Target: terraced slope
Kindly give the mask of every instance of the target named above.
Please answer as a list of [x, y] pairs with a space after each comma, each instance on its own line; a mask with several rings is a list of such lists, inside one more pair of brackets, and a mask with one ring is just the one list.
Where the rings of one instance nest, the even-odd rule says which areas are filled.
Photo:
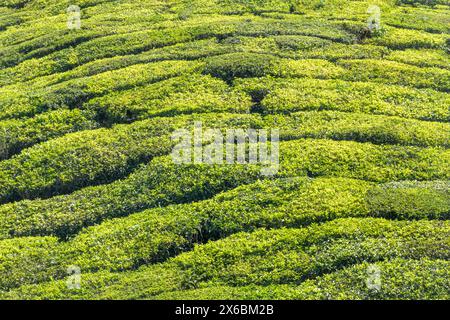
[[[0, 298], [7, 299], [450, 299], [450, 3], [446, 0], [353, 0], [191, 0], [82, 0], [72, 3], [81, 7], [81, 29], [67, 28], [67, 0], [0, 0]], [[191, 129], [200, 120], [204, 127], [225, 131], [230, 128], [279, 129], [280, 167], [274, 176], [262, 175], [262, 164], [176, 164], [170, 155], [175, 145], [172, 134], [176, 129]], [[369, 5], [378, 5], [381, 11], [381, 30], [368, 29]], [[81, 270], [81, 288], [70, 286], [74, 270]]]

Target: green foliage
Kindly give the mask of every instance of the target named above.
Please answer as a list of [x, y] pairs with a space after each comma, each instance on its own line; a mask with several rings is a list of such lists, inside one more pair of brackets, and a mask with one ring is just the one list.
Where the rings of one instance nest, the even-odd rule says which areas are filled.
[[[421, 30], [433, 33], [447, 33], [450, 31], [448, 15], [448, 8], [441, 7], [437, 8], [430, 8], [422, 7], [410, 8], [403, 6], [391, 10], [388, 14], [383, 15], [383, 22], [399, 28], [404, 28]], [[425, 0], [417, 1], [405, 0], [404, 3], [408, 2], [418, 4], [423, 4], [429, 6], [434, 6], [438, 4], [449, 4], [448, 0]]]
[[57, 255], [58, 239], [54, 237], [38, 237], [34, 238], [28, 237], [0, 241], [0, 273], [2, 277], [0, 281], [0, 290], [15, 287], [21, 283], [34, 283], [49, 280], [48, 274], [53, 274], [57, 277], [62, 277], [67, 274], [63, 271], [59, 270], [59, 262], [56, 261]]
[[[266, 228], [297, 227], [344, 217], [361, 217], [374, 216], [398, 219], [445, 219], [450, 214], [449, 193], [449, 184], [440, 181], [422, 183], [418, 182], [378, 185], [356, 180], [337, 178], [323, 178], [317, 179], [294, 178], [260, 181], [217, 195], [213, 199], [190, 204], [176, 205], [151, 209], [125, 217], [108, 220], [96, 226], [86, 228], [79, 234], [45, 254], [41, 253], [41, 260], [39, 265], [28, 264], [26, 269], [42, 279], [60, 277], [67, 266], [73, 264], [81, 267], [84, 271], [111, 270], [116, 271], [132, 269], [139, 265], [163, 261], [181, 252], [191, 249], [194, 243], [222, 238], [237, 232], [254, 230], [261, 227]], [[29, 280], [3, 283], [2, 289], [19, 286]], [[3, 242], [9, 244], [8, 248], [20, 247], [21, 239], [17, 244], [13, 240]], [[28, 255], [33, 254], [33, 250], [20, 253], [21, 259], [27, 259]], [[383, 194], [396, 194], [383, 203]], [[53, 265], [53, 269], [39, 269], [42, 264]], [[435, 198], [435, 203], [428, 205]]]
[[446, 92], [450, 91], [450, 70], [435, 68], [421, 68], [396, 62], [375, 60], [345, 60], [339, 64], [349, 71], [342, 77], [346, 80], [357, 81], [367, 81], [416, 87], [419, 88], [430, 88]]
[[223, 81], [208, 76], [194, 75], [182, 76], [173, 78], [142, 87], [114, 93], [99, 98], [93, 99], [84, 105], [84, 108], [94, 111], [102, 122], [106, 123], [127, 122], [157, 116], [171, 116], [182, 114], [217, 112], [225, 112], [248, 113], [251, 106], [251, 102], [249, 97], [243, 93], [231, 90]]
[[423, 31], [399, 28], [386, 27], [383, 36], [379, 37], [374, 37], [366, 40], [365, 43], [376, 44], [376, 45], [385, 46], [389, 48], [398, 50], [411, 49], [442, 49], [448, 36], [446, 34], [436, 33], [429, 33]]
[[367, 199], [370, 211], [376, 216], [390, 217], [406, 219], [420, 219], [425, 217], [445, 219], [449, 219], [450, 209], [450, 204], [449, 183], [445, 181], [440, 183], [432, 182], [433, 189], [429, 189], [430, 185], [428, 182], [400, 182], [388, 183], [372, 189], [369, 191]]
[[386, 57], [387, 59], [400, 62], [414, 65], [422, 67], [435, 67], [445, 69], [450, 69], [450, 59], [449, 55], [442, 50], [417, 50], [410, 49], [402, 51], [394, 51]]
[[62, 109], [42, 114], [30, 119], [19, 120], [15, 119], [2, 121], [0, 123], [0, 142], [3, 146], [0, 146], [0, 159], [5, 159], [27, 147], [69, 133], [84, 130], [93, 129], [97, 127], [97, 123], [93, 120], [90, 114], [76, 110], [70, 110]]
[[[155, 156], [170, 152], [173, 145], [169, 139], [157, 137], [159, 131], [151, 131], [152, 125], [146, 130], [141, 124], [141, 131], [134, 130], [133, 126], [128, 128], [119, 126], [111, 130], [103, 129], [73, 133], [57, 139], [48, 141], [25, 150], [22, 153], [0, 163], [0, 202], [7, 202], [25, 198], [48, 197], [57, 194], [66, 193], [93, 183], [102, 184], [123, 176], [139, 163]], [[167, 124], [164, 128], [169, 128]]]
[[[401, 300], [405, 299], [412, 300], [423, 300], [448, 299], [449, 262], [444, 260], [432, 260], [426, 259], [416, 260], [395, 259], [387, 261], [379, 262], [373, 264], [365, 263], [357, 265], [307, 281], [300, 285], [239, 286], [240, 287], [222, 286], [209, 287], [198, 289], [166, 292], [155, 297], [155, 299], [170, 300], [209, 300], [213, 299], [226, 300], [246, 300], [250, 299], [289, 300], [330, 300], [390, 299]], [[377, 267], [381, 272], [381, 290], [368, 289], [367, 284], [367, 269]]]
[[129, 67], [111, 71], [107, 71], [90, 77], [85, 77], [73, 79], [50, 86], [32, 93], [26, 91], [22, 94], [18, 94], [15, 88], [9, 89], [5, 89], [5, 94], [0, 102], [2, 108], [0, 111], [0, 119], [15, 117], [31, 116], [35, 114], [51, 109], [66, 108], [78, 108], [82, 106], [84, 102], [96, 96], [102, 95], [112, 91], [128, 89], [140, 85], [156, 82], [185, 73], [188, 74], [193, 72], [201, 66], [201, 63], [196, 62], [178, 61], [164, 61], [148, 64], [138, 64]]
[[[371, 83], [349, 82], [339, 80], [293, 79], [286, 80], [270, 78], [246, 79], [237, 82], [236, 86], [247, 92], [251, 95], [260, 94], [260, 109], [265, 113], [288, 113], [306, 110], [334, 110], [348, 112], [359, 112], [436, 121], [450, 121], [450, 115], [446, 106], [450, 105], [450, 98], [448, 94], [424, 89], [419, 90], [405, 87]], [[363, 73], [358, 77], [363, 77]], [[416, 108], [419, 103], [420, 108]]]
[[202, 165], [174, 165], [171, 158], [157, 158], [148, 165], [138, 170], [126, 179], [106, 185], [86, 188], [65, 196], [54, 197], [46, 200], [23, 201], [4, 205], [0, 208], [2, 237], [31, 235], [54, 234], [64, 238], [86, 226], [107, 218], [125, 215], [148, 208], [205, 199], [223, 190], [253, 181], [259, 176], [260, 172], [257, 168], [239, 165], [216, 166]]
[[[450, 127], [448, 123], [428, 122], [402, 118], [394, 116], [368, 115], [368, 114], [326, 111], [305, 111], [301, 112], [294, 112], [288, 116], [278, 115], [269, 115], [264, 118], [264, 126], [268, 128], [279, 128], [281, 139], [286, 140], [305, 138], [326, 138], [336, 140], [350, 140], [362, 142], [369, 142], [377, 144], [391, 144], [425, 146], [438, 146], [449, 147], [450, 143], [448, 136], [448, 132], [450, 132]], [[263, 106], [267, 100], [271, 101], [275, 95], [263, 100]]]
[[[257, 165], [175, 165], [170, 157], [162, 157], [141, 168], [124, 180], [107, 185], [81, 190], [68, 196], [51, 198], [47, 200], [25, 201], [5, 205], [0, 208], [2, 236], [15, 235], [57, 234], [67, 236], [82, 227], [107, 217], [118, 216], [142, 209], [159, 205], [205, 199], [206, 195], [213, 195], [233, 181], [231, 187], [256, 179], [260, 172]], [[400, 180], [415, 179], [419, 180], [448, 179], [449, 173], [447, 165], [449, 152], [436, 148], [422, 148], [393, 146], [380, 146], [343, 141], [306, 139], [280, 143], [280, 177], [311, 176], [335, 176], [383, 182], [391, 180]], [[172, 188], [166, 180], [174, 178]], [[237, 171], [242, 175], [231, 178]], [[209, 185], [211, 189], [205, 194], [205, 188]], [[223, 178], [218, 179], [217, 174], [224, 174]], [[123, 194], [128, 194], [127, 198], [123, 200]], [[160, 142], [158, 151], [163, 147]], [[157, 139], [150, 139], [153, 144]], [[186, 173], [186, 180], [181, 178]], [[76, 203], [76, 210], [71, 209]], [[200, 189], [195, 193], [197, 185]], [[165, 187], [164, 192], [159, 189]], [[212, 185], [217, 185], [217, 190]]]
[[[68, 289], [64, 281], [56, 281], [30, 286], [24, 286], [3, 295], [3, 298], [60, 298], [68, 299], [89, 298], [106, 299], [126, 297], [132, 299], [153, 297], [163, 292], [208, 287], [289, 284], [293, 285], [305, 282], [310, 289], [311, 283], [305, 281], [364, 262], [374, 263], [385, 260], [398, 258], [411, 259], [448, 259], [448, 223], [443, 221], [394, 222], [381, 219], [340, 219], [320, 225], [315, 225], [301, 229], [260, 230], [253, 233], [240, 233], [219, 241], [196, 246], [193, 251], [182, 254], [162, 264], [144, 267], [137, 271], [118, 273], [88, 273], [83, 276], [84, 282], [81, 290]], [[430, 288], [430, 295], [435, 291]], [[436, 289], [441, 288], [437, 283]], [[442, 288], [439, 292], [442, 296]]]
[[270, 55], [249, 54], [243, 53], [235, 53], [226, 55], [209, 58], [206, 63], [205, 72], [222, 79], [226, 81], [230, 81], [236, 77], [244, 78], [247, 77], [259, 77], [270, 73], [275, 67], [277, 63], [277, 59]]
[[[81, 0], [81, 30], [67, 29], [66, 1], [0, 0], [0, 298], [11, 299], [322, 299], [448, 299], [450, 213], [449, 128], [450, 85], [448, 0], [383, 0], [371, 1], [333, 0], [261, 0], [129, 1]], [[169, 155], [175, 142], [170, 137], [175, 128], [192, 130], [195, 121], [203, 121], [203, 128], [218, 128], [223, 134], [228, 128], [280, 129], [280, 163], [274, 176], [262, 175], [263, 164], [175, 164]], [[68, 266], [81, 267], [81, 290], [67, 287]], [[375, 267], [381, 272], [381, 290], [367, 288], [368, 272]], [[372, 31], [367, 25], [373, 21], [370, 5], [377, 5], [381, 11], [381, 29]]]
[[447, 149], [391, 146], [380, 146], [343, 141], [338, 142], [328, 140], [304, 139], [306, 140], [290, 141], [280, 145], [280, 176], [289, 176], [307, 175], [311, 177], [324, 176], [337, 176], [381, 182], [400, 180], [427, 180], [440, 179], [445, 180], [450, 178], [450, 171], [447, 165], [449, 161], [450, 153]]
[[343, 70], [328, 61], [322, 60], [300, 60], [278, 59], [273, 56], [265, 54], [231, 53], [231, 54], [210, 58], [206, 61], [205, 72], [229, 82], [235, 78], [244, 78], [261, 77], [267, 75], [282, 77], [297, 77], [320, 78], [334, 78], [340, 75]]

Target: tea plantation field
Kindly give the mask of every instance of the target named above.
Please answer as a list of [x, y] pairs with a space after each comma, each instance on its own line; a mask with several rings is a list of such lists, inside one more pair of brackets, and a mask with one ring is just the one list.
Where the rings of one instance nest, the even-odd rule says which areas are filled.
[[[0, 0], [0, 299], [450, 299], [450, 2], [446, 0], [61, 0]], [[273, 177], [262, 174], [261, 163], [239, 164], [175, 163], [170, 155], [175, 145], [172, 134], [176, 129], [192, 129], [197, 122], [223, 133], [229, 128], [279, 130], [279, 169]], [[67, 12], [69, 4], [80, 7], [80, 27], [73, 28], [73, 12]]]

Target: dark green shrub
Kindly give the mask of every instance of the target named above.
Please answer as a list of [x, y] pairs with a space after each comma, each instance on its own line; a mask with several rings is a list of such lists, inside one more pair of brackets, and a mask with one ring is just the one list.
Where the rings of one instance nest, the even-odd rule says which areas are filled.
[[272, 73], [277, 64], [277, 59], [271, 55], [267, 55], [243, 53], [234, 53], [230, 54], [209, 58], [206, 61], [205, 71], [203, 72], [222, 79], [225, 81], [230, 82], [237, 77], [241, 78], [258, 77]]
[[[155, 299], [172, 300], [183, 300], [187, 299], [202, 300], [220, 299], [227, 300], [267, 300], [300, 300], [319, 299], [328, 300], [391, 299], [400, 300], [404, 299], [413, 300], [420, 300], [449, 299], [448, 284], [450, 262], [443, 260], [434, 260], [424, 259], [418, 260], [395, 259], [387, 261], [379, 262], [373, 264], [365, 263], [357, 265], [307, 281], [298, 286], [294, 285], [245, 286], [241, 287], [223, 286], [217, 286], [198, 289], [166, 292], [155, 297]], [[367, 285], [368, 270], [375, 267], [381, 271], [381, 290], [369, 289]]]
[[209, 286], [235, 286], [289, 284], [296, 284], [364, 262], [375, 263], [380, 261], [399, 258], [420, 260], [424, 258], [446, 260], [450, 251], [446, 242], [449, 229], [447, 221], [435, 221], [399, 222], [367, 218], [363, 219], [340, 219], [320, 225], [315, 225], [301, 229], [260, 230], [250, 234], [246, 233], [237, 234], [222, 240], [197, 246], [193, 251], [183, 254], [164, 263], [146, 267], [136, 271], [118, 273], [102, 273], [84, 274], [84, 284], [82, 290], [69, 290], [63, 281], [56, 281], [30, 286], [24, 286], [1, 297], [6, 298], [89, 298], [95, 294], [97, 299], [150, 298], [163, 292], [178, 290], [194, 289]]
[[62, 109], [42, 114], [30, 119], [21, 120], [13, 119], [0, 122], [0, 141], [3, 141], [3, 147], [0, 147], [4, 152], [0, 155], [1, 160], [5, 159], [19, 152], [25, 148], [33, 145], [71, 132], [94, 129], [98, 126], [96, 122], [92, 120], [93, 117], [89, 113], [78, 110], [72, 110]]

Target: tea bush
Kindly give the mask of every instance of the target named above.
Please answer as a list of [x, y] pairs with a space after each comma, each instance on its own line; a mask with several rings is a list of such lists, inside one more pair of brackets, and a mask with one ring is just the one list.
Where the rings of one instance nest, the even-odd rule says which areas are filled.
[[194, 75], [176, 77], [150, 85], [142, 87], [110, 94], [99, 98], [93, 99], [84, 105], [83, 108], [92, 110], [99, 115], [99, 119], [105, 123], [127, 122], [157, 116], [173, 116], [179, 114], [204, 113], [211, 112], [226, 112], [247, 113], [250, 111], [251, 101], [248, 96], [240, 92], [231, 90], [223, 81], [208, 76]]
[[338, 63], [349, 71], [342, 79], [354, 81], [364, 81], [377, 82], [422, 88], [430, 88], [446, 92], [450, 91], [450, 71], [438, 68], [422, 68], [395, 62], [375, 60], [346, 60]]
[[17, 95], [17, 89], [13, 89], [13, 91], [3, 97], [2, 109], [0, 111], [0, 119], [15, 117], [31, 116], [37, 113], [53, 109], [64, 108], [72, 108], [81, 107], [83, 103], [92, 98], [112, 91], [131, 88], [135, 86], [142, 85], [159, 81], [185, 73], [190, 73], [198, 69], [201, 64], [196, 62], [178, 61], [164, 61], [151, 64], [139, 64], [117, 70], [104, 72], [94, 76], [70, 80], [47, 87], [32, 94]]
[[[227, 286], [217, 286], [198, 289], [178, 291], [170, 291], [156, 296], [155, 299], [170, 300], [183, 300], [187, 299], [200, 300], [218, 299], [223, 300], [274, 299], [306, 300], [310, 299], [321, 300], [329, 300], [392, 299], [425, 300], [448, 299], [448, 281], [440, 281], [448, 278], [449, 262], [445, 260], [434, 260], [424, 259], [418, 260], [394, 259], [372, 264], [364, 263], [341, 270], [298, 285], [241, 286], [237, 287]], [[367, 271], [375, 267], [382, 271], [382, 290], [371, 289], [367, 288]]]
[[[450, 115], [447, 107], [450, 103], [450, 99], [448, 94], [426, 89], [415, 89], [391, 85], [356, 82], [347, 82], [339, 80], [295, 79], [284, 80], [269, 78], [245, 79], [237, 82], [236, 86], [258, 99], [261, 111], [265, 113], [290, 113], [295, 111], [312, 110], [332, 110], [350, 112], [360, 112], [372, 114], [378, 114], [425, 120], [442, 121], [449, 121]], [[417, 108], [418, 103], [421, 107]]]
[[370, 115], [366, 114], [329, 111], [311, 111], [307, 112], [294, 112], [288, 116], [278, 115], [269, 115], [264, 118], [266, 128], [279, 128], [281, 139], [286, 140], [296, 139], [308, 137], [313, 138], [326, 138], [336, 140], [350, 140], [362, 142], [369, 142], [377, 144], [391, 144], [425, 146], [438, 146], [449, 147], [450, 141], [448, 137], [448, 132], [450, 132], [450, 126], [446, 123], [428, 122], [402, 118], [393, 116]]
[[[55, 234], [66, 236], [86, 225], [94, 223], [106, 217], [118, 216], [158, 205], [205, 199], [205, 191], [187, 192], [195, 189], [196, 184], [200, 189], [210, 185], [211, 189], [207, 194], [212, 195], [217, 192], [211, 187], [216, 184], [223, 188], [229, 184], [230, 175], [239, 172], [243, 176], [233, 178], [234, 186], [257, 179], [261, 175], [260, 165], [175, 165], [170, 157], [158, 158], [136, 171], [126, 179], [107, 185], [84, 189], [67, 196], [51, 198], [47, 200], [24, 201], [0, 206], [0, 228], [4, 236], [15, 235]], [[312, 177], [331, 176], [354, 178], [379, 182], [414, 179], [420, 180], [449, 179], [449, 170], [445, 165], [448, 161], [448, 151], [435, 148], [422, 148], [393, 146], [380, 146], [343, 141], [319, 140], [304, 139], [280, 143], [280, 171], [276, 174], [282, 177], [308, 176]], [[167, 187], [173, 176], [181, 177], [185, 175], [195, 182], [192, 187], [184, 184], [189, 180], [175, 179], [171, 188]], [[166, 147], [159, 142], [158, 149], [152, 150], [152, 154]], [[154, 176], [166, 169], [164, 178]], [[157, 143], [158, 139], [149, 138], [150, 143]], [[225, 178], [216, 178], [219, 173], [223, 174]], [[129, 194], [126, 200], [122, 199], [125, 193]], [[72, 173], [73, 166], [65, 172]], [[160, 188], [165, 188], [165, 192], [161, 192]], [[179, 191], [185, 189], [185, 195]], [[125, 165], [120, 163], [115, 166]]]
[[[81, 7], [81, 29], [69, 29], [66, 1], [0, 0], [0, 299], [184, 299], [448, 299], [450, 187], [449, 154], [450, 89], [448, 0], [391, 1], [312, 0], [134, 1], [79, 0], [76, 4]], [[173, 149], [172, 132], [177, 129], [193, 130], [195, 121], [203, 122], [202, 129], [216, 128], [223, 134], [229, 128], [280, 130], [280, 164], [272, 166], [273, 175], [264, 175], [267, 164], [175, 164], [170, 154]], [[80, 290], [67, 287], [71, 266], [78, 266], [82, 273]], [[381, 271], [381, 291], [367, 287], [369, 270]], [[376, 11], [370, 5], [377, 5], [381, 12], [380, 25], [374, 25]]]
[[102, 272], [84, 275], [84, 284], [81, 290], [70, 290], [64, 281], [56, 281], [23, 287], [3, 295], [3, 297], [40, 298], [92, 298], [94, 293], [98, 299], [107, 299], [125, 297], [134, 298], [148, 298], [169, 291], [192, 289], [215, 286], [236, 286], [263, 285], [311, 283], [305, 281], [319, 277], [326, 273], [334, 272], [355, 264], [366, 262], [375, 263], [379, 261], [399, 258], [410, 259], [448, 259], [448, 244], [445, 239], [449, 231], [448, 222], [440, 221], [394, 222], [381, 219], [366, 219], [340, 219], [320, 225], [314, 225], [305, 229], [260, 230], [253, 233], [240, 233], [219, 241], [196, 246], [194, 250], [180, 255], [164, 263], [141, 268], [137, 271], [118, 273]]

